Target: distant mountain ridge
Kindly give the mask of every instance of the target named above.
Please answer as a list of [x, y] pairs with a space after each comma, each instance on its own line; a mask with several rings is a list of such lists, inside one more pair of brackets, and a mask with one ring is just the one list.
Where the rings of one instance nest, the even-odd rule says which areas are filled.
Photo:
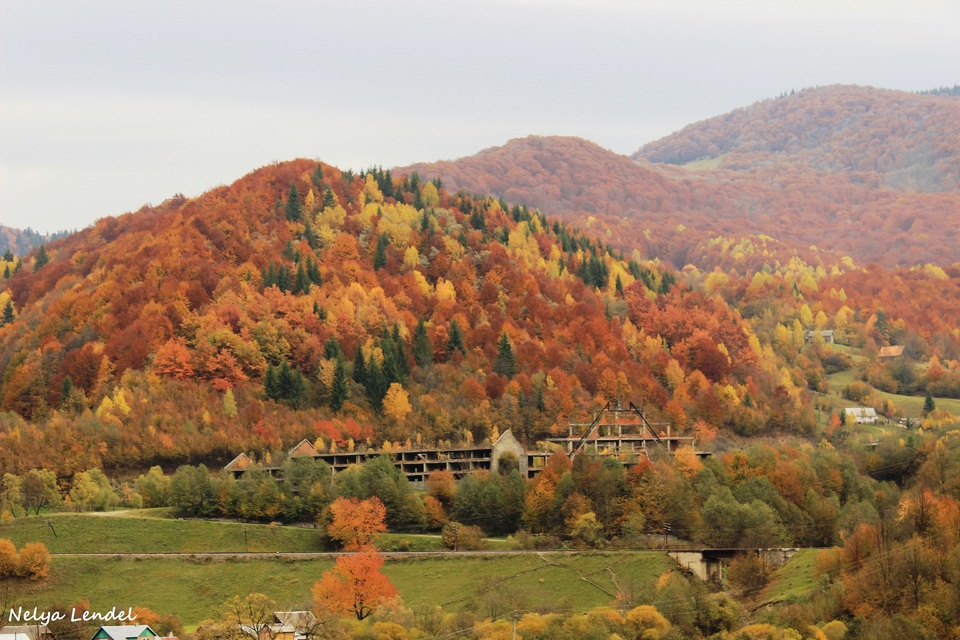
[[686, 127], [679, 132], [643, 146], [632, 158], [681, 165], [696, 161], [716, 159], [720, 168], [743, 171], [778, 162], [788, 162], [831, 173], [847, 175], [854, 182], [910, 191], [954, 191], [960, 188], [960, 102], [948, 95], [924, 95], [854, 86], [833, 86], [804, 90], [788, 96], [761, 102]]
[[529, 136], [458, 160], [416, 164], [396, 170], [440, 176], [449, 188], [494, 194], [512, 202], [537, 207], [615, 243], [682, 266], [691, 263], [706, 269], [736, 267], [736, 263], [714, 252], [717, 238], [776, 245], [757, 249], [742, 267], [758, 268], [776, 259], [783, 261], [796, 254], [808, 259], [817, 254], [829, 263], [847, 255], [859, 263], [876, 262], [887, 266], [932, 263], [951, 264], [960, 260], [960, 101], [948, 96], [928, 96], [859, 87], [828, 87], [758, 104], [689, 127], [676, 134], [647, 145], [630, 159], [578, 138]]

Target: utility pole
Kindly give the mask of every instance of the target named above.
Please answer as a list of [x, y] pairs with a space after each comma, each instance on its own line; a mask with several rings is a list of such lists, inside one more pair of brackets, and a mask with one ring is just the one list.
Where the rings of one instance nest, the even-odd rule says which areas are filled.
[[669, 524], [670, 523], [664, 523], [663, 528], [664, 526], [664, 549], [668, 549], [668, 535], [671, 528]]

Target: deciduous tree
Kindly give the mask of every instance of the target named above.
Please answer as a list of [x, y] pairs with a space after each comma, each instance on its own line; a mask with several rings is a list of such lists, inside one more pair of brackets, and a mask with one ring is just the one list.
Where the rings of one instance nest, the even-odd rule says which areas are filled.
[[326, 530], [329, 537], [337, 541], [345, 550], [352, 551], [359, 550], [371, 544], [376, 534], [386, 532], [386, 509], [382, 501], [376, 497], [363, 500], [339, 497], [330, 506], [330, 522]]
[[398, 596], [397, 590], [382, 572], [383, 558], [375, 550], [365, 550], [358, 553], [339, 557], [334, 568], [324, 573], [320, 581], [315, 583], [312, 592], [316, 609], [319, 614], [354, 615], [358, 620], [362, 620], [370, 615], [378, 605]]

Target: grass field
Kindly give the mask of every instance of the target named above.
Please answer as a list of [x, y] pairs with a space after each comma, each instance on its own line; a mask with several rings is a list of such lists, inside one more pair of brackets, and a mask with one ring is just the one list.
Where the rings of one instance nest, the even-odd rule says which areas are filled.
[[[17, 603], [27, 607], [45, 607], [87, 599], [92, 611], [108, 611], [111, 607], [145, 606], [162, 613], [176, 613], [189, 628], [213, 614], [219, 605], [232, 597], [260, 591], [274, 599], [285, 610], [309, 606], [311, 585], [334, 563], [331, 559], [290, 560], [269, 558], [255, 559], [242, 558], [209, 560], [194, 558], [106, 558], [56, 557], [50, 578], [43, 583], [28, 585]], [[657, 576], [673, 567], [671, 559], [658, 552], [632, 552], [608, 554], [598, 552], [559, 556], [534, 554], [503, 556], [388, 560], [383, 569], [398, 589], [406, 607], [441, 606], [452, 611], [470, 607], [473, 599], [484, 592], [510, 589], [512, 593], [521, 594], [528, 609], [548, 607], [584, 610], [612, 602], [616, 589], [613, 582], [628, 583], [639, 593], [652, 593]]]
[[[0, 526], [0, 538], [10, 539], [19, 547], [28, 542], [43, 542], [52, 553], [219, 553], [263, 552], [300, 553], [327, 551], [317, 530], [305, 527], [198, 520], [183, 520], [167, 517], [167, 510], [131, 510], [100, 513], [69, 514], [55, 513], [16, 519], [12, 523]], [[376, 544], [383, 551], [442, 551], [440, 535], [433, 534], [385, 533], [377, 537]], [[506, 551], [511, 546], [505, 538], [493, 538], [485, 540], [485, 549]]]
[[[827, 376], [831, 390], [828, 395], [839, 408], [857, 406], [854, 402], [841, 398], [843, 388], [857, 380], [858, 368], [854, 368]], [[917, 419], [921, 417], [924, 400], [924, 396], [910, 396], [887, 393], [879, 390], [873, 390], [876, 395], [891, 402], [903, 412], [904, 417]], [[960, 415], [960, 399], [946, 398], [934, 398], [937, 408], [948, 411], [955, 415]], [[840, 348], [838, 344], [833, 348], [844, 350], [854, 357], [855, 362], [863, 361], [862, 357], [849, 347]]]
[[152, 510], [145, 510], [141, 518], [138, 511], [112, 512], [105, 514], [51, 514], [38, 517], [19, 518], [9, 524], [0, 526], [0, 538], [11, 539], [18, 547], [27, 542], [44, 542], [51, 553], [145, 553], [258, 552], [310, 552], [323, 551], [319, 531], [308, 528], [254, 524], [161, 518]]
[[764, 592], [761, 599], [765, 602], [776, 602], [802, 599], [812, 592], [816, 586], [817, 580], [814, 574], [816, 559], [819, 549], [802, 549], [774, 572], [770, 583]]

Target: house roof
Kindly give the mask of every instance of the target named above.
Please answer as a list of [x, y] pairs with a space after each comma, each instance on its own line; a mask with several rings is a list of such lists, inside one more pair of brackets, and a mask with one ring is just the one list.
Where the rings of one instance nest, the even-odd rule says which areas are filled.
[[896, 345], [894, 346], [889, 346], [881, 347], [878, 354], [879, 358], [890, 357], [897, 357], [902, 355], [904, 350], [904, 345]]
[[254, 466], [254, 463], [245, 453], [241, 453], [224, 467], [227, 470], [244, 470]]
[[853, 407], [849, 408], [845, 408], [846, 414], [858, 417], [877, 417], [877, 414], [874, 408], [870, 407]]
[[275, 612], [274, 615], [277, 624], [271, 627], [276, 631], [293, 633], [309, 629], [316, 621], [316, 616], [310, 611], [290, 611], [288, 612]]
[[111, 640], [128, 640], [134, 638], [152, 637], [157, 637], [158, 634], [147, 625], [124, 625], [122, 626], [101, 626], [97, 632], [93, 637], [93, 640], [108, 638]]
[[307, 439], [302, 439], [298, 444], [288, 451], [288, 456], [291, 457], [307, 456], [312, 457], [316, 455], [317, 451], [311, 442]]

